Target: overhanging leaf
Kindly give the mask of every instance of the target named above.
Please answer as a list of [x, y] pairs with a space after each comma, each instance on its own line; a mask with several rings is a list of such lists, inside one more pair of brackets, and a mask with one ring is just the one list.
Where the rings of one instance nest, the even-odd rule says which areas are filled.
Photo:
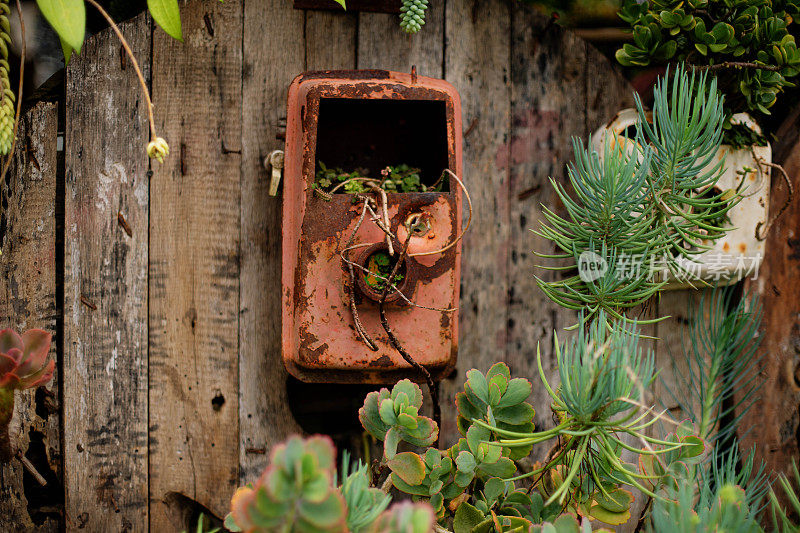
[[169, 35], [177, 40], [182, 41], [182, 31], [179, 6], [177, 0], [147, 0], [148, 9], [153, 18], [160, 27]]
[[37, 4], [43, 16], [53, 28], [62, 40], [78, 52], [80, 51], [85, 34], [86, 14], [84, 0], [37, 0]]

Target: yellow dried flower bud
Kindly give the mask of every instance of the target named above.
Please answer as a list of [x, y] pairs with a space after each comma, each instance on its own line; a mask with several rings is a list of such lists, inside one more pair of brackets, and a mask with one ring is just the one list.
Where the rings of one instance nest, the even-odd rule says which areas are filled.
[[165, 139], [157, 137], [149, 143], [147, 147], [147, 153], [150, 158], [156, 159], [159, 163], [163, 163], [164, 159], [169, 153], [169, 146]]

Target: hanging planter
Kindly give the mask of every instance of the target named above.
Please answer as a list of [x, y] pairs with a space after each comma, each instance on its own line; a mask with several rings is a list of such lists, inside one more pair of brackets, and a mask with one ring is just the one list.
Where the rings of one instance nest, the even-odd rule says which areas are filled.
[[[714, 187], [709, 190], [698, 190], [697, 195], [713, 195], [722, 194], [723, 200], [729, 190], [731, 199], [735, 202], [735, 190], [742, 196], [727, 212], [727, 219], [715, 222], [728, 230], [719, 238], [704, 240], [709, 249], [690, 258], [676, 257], [682, 271], [674, 272], [665, 267], [657, 267], [657, 275], [666, 281], [665, 289], [676, 289], [694, 286], [704, 282], [712, 284], [729, 285], [749, 276], [756, 277], [765, 253], [764, 237], [769, 213], [770, 171], [772, 164], [772, 153], [770, 144], [765, 142], [763, 146], [754, 145], [743, 147], [722, 145], [713, 159], [711, 167], [724, 159], [725, 163], [719, 179]], [[592, 146], [602, 158], [609, 142], [629, 152], [633, 152], [635, 131], [639, 116], [636, 109], [629, 108], [619, 112], [609, 124], [598, 129], [593, 136]], [[731, 124], [745, 126], [760, 136], [762, 130], [747, 113], [738, 113], [731, 118]]]
[[404, 376], [435, 379], [446, 374], [456, 364], [461, 224], [461, 120], [458, 93], [445, 81], [386, 71], [326, 71], [304, 73], [296, 78], [289, 89], [283, 202], [282, 351], [284, 364], [290, 373], [302, 381], [387, 383]]

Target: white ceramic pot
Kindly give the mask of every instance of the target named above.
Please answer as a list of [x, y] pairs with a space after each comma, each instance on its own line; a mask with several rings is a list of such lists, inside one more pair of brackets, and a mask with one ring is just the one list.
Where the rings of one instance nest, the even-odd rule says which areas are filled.
[[[730, 189], [735, 190], [741, 182], [742, 200], [728, 212], [731, 229], [722, 237], [711, 244], [711, 248], [689, 260], [681, 258], [679, 262], [685, 271], [679, 275], [674, 275], [666, 269], [660, 269], [661, 274], [667, 281], [666, 289], [675, 289], [701, 285], [701, 280], [711, 284], [728, 285], [747, 277], [756, 277], [765, 253], [765, 243], [756, 236], [759, 227], [762, 231], [768, 217], [770, 182], [770, 168], [762, 162], [772, 162], [771, 145], [767, 145], [735, 150], [727, 145], [721, 146], [711, 165], [716, 164], [724, 156], [727, 165], [715, 188], [721, 192]], [[638, 122], [638, 112], [634, 109], [626, 109], [619, 112], [608, 125], [597, 130], [592, 138], [592, 147], [603, 157], [606, 143], [611, 142], [623, 146], [632, 151], [634, 141], [625, 137], [626, 130]], [[760, 128], [749, 115], [743, 113], [732, 116], [732, 122], [744, 124], [760, 134]]]

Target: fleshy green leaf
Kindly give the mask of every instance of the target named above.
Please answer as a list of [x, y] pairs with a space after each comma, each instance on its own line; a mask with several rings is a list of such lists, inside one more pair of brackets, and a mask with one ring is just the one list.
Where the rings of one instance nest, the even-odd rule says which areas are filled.
[[425, 477], [425, 466], [421, 457], [413, 452], [404, 452], [396, 455], [387, 462], [387, 466], [405, 482], [412, 486], [421, 484]]
[[148, 9], [156, 23], [169, 35], [177, 40], [182, 41], [182, 31], [179, 5], [177, 0], [147, 0]]
[[86, 14], [84, 0], [37, 0], [37, 4], [43, 16], [53, 28], [62, 40], [79, 53], [85, 36]]
[[455, 514], [453, 526], [454, 529], [454, 533], [471, 533], [476, 526], [484, 520], [484, 515], [476, 508], [470, 504], [465, 502], [458, 506]]

